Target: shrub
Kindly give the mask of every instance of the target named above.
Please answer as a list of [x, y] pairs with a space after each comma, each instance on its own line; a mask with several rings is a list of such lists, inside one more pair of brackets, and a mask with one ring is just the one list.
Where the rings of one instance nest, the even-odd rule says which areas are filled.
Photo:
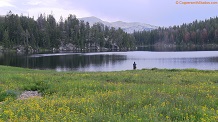
[[11, 98], [15, 99], [17, 96], [18, 94], [19, 93], [13, 90], [6, 90], [8, 91], [1, 92], [0, 95], [0, 101], [3, 101], [7, 98]]

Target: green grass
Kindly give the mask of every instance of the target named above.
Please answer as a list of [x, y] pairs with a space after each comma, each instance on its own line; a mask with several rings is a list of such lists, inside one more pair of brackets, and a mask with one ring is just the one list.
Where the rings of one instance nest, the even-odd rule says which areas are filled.
[[[200, 71], [195, 69], [179, 70], [178, 69], [166, 70], [155, 69], [149, 70], [146, 69], [140, 70], [113, 72], [58, 72], [46, 70], [46, 71], [0, 66], [0, 121], [50, 121], [91, 121], [95, 122], [102, 121], [128, 121], [132, 122], [139, 121], [143, 122], [148, 121], [218, 121], [218, 71]], [[37, 90], [44, 96], [41, 98], [31, 98], [23, 100], [18, 100], [17, 96], [26, 90]]]

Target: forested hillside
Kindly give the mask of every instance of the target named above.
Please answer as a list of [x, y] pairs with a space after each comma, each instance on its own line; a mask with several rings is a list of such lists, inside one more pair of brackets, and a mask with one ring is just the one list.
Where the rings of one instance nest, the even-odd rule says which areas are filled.
[[197, 45], [214, 44], [218, 44], [218, 17], [214, 18], [211, 18], [204, 21], [192, 21], [194, 22], [188, 24], [184, 24], [180, 26], [175, 26], [167, 28], [163, 28], [159, 27], [158, 29], [150, 31], [135, 32], [134, 35], [137, 45], [156, 45], [154, 44], [161, 45], [165, 44], [182, 45]]
[[5, 16], [0, 16], [0, 49], [4, 48], [5, 49], [28, 50], [28, 51], [35, 50], [43, 49], [56, 50], [74, 50], [78, 51], [85, 50], [124, 50], [135, 49], [136, 46], [142, 46], [159, 45], [157, 46], [170, 45], [178, 46], [185, 45], [206, 45], [210, 44], [217, 45], [218, 43], [218, 17], [212, 18], [202, 21], [193, 21], [192, 23], [176, 26], [165, 28], [164, 27], [149, 31], [134, 32], [133, 34], [129, 34], [125, 32], [121, 29], [115, 29], [115, 28], [106, 26], [101, 23], [97, 23], [92, 26], [90, 26], [88, 22], [86, 22], [77, 19], [75, 15], [69, 15], [65, 20], [62, 16], [57, 22], [52, 14], [48, 15], [44, 15], [42, 14], [36, 19], [25, 16], [19, 16], [10, 12]]
[[105, 49], [110, 50], [114, 49], [121, 50], [126, 50], [135, 47], [135, 40], [133, 35], [128, 34], [121, 29], [110, 28], [100, 23], [97, 23], [91, 26], [86, 22], [78, 20], [75, 15], [70, 15], [65, 19], [61, 17], [59, 21], [55, 20], [54, 15], [44, 15], [42, 14], [36, 19], [25, 16], [19, 16], [14, 14], [10, 11], [6, 16], [0, 16], [0, 46], [4, 47], [4, 49], [15, 49], [24, 48], [24, 50], [52, 49], [59, 50], [88, 50], [92, 49], [97, 50]]

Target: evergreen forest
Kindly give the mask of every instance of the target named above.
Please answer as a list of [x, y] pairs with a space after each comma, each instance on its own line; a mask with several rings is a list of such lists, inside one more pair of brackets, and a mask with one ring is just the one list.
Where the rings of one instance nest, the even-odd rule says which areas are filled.
[[131, 33], [126, 32], [120, 28], [109, 27], [104, 25], [101, 23], [97, 23], [91, 26], [88, 22], [85, 22], [76, 18], [76, 16], [71, 14], [65, 19], [62, 17], [57, 21], [51, 13], [50, 15], [40, 14], [37, 19], [21, 15], [14, 14], [10, 11], [6, 16], [0, 16], [0, 49], [33, 50], [45, 49], [52, 50], [75, 50], [79, 51], [86, 50], [100, 50], [104, 51], [117, 50], [133, 50], [140, 46], [152, 46], [159, 45], [157, 46], [168, 45], [180, 46], [183, 45], [218, 45], [218, 17], [208, 19], [201, 21], [196, 20], [191, 23], [174, 26], [166, 27], [160, 27], [156, 29], [149, 31], [143, 31]]
[[53, 50], [57, 49], [64, 50], [86, 50], [90, 49], [97, 50], [110, 50], [114, 49], [119, 50], [128, 50], [135, 47], [135, 40], [133, 35], [125, 32], [121, 29], [116, 29], [112, 27], [107, 27], [100, 23], [97, 23], [92, 26], [90, 26], [88, 22], [80, 21], [75, 16], [70, 14], [65, 20], [62, 16], [58, 22], [52, 14], [48, 15], [42, 14], [36, 19], [21, 15], [21, 16], [14, 14], [10, 11], [6, 16], [0, 16], [0, 45], [6, 49], [18, 49], [22, 47], [26, 50], [31, 50], [46, 49]]
[[178, 45], [176, 46], [183, 45], [205, 45], [212, 44], [217, 45], [218, 43], [218, 17], [214, 17], [216, 18], [212, 18], [201, 21], [196, 20], [191, 23], [187, 24], [185, 23], [179, 26], [173, 26], [165, 28], [166, 27], [160, 27], [157, 29], [150, 31], [134, 32], [134, 36], [136, 41], [136, 45], [161, 45], [165, 44]]

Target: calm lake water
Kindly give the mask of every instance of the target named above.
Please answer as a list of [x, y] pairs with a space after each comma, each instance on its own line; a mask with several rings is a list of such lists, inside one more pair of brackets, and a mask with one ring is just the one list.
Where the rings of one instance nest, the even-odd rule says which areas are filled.
[[129, 52], [114, 52], [80, 53], [61, 53], [39, 54], [26, 55], [7, 53], [0, 53], [0, 65], [7, 65], [12, 66], [29, 68], [36, 69], [50, 69], [58, 71], [111, 71], [132, 70], [133, 68], [133, 62], [137, 63], [137, 69], [147, 68], [146, 69], [156, 68], [165, 69], [163, 68], [170, 69], [180, 69], [193, 68], [205, 70], [218, 70], [218, 51], [204, 51], [170, 52], [162, 52], [140, 51], [133, 51]]

